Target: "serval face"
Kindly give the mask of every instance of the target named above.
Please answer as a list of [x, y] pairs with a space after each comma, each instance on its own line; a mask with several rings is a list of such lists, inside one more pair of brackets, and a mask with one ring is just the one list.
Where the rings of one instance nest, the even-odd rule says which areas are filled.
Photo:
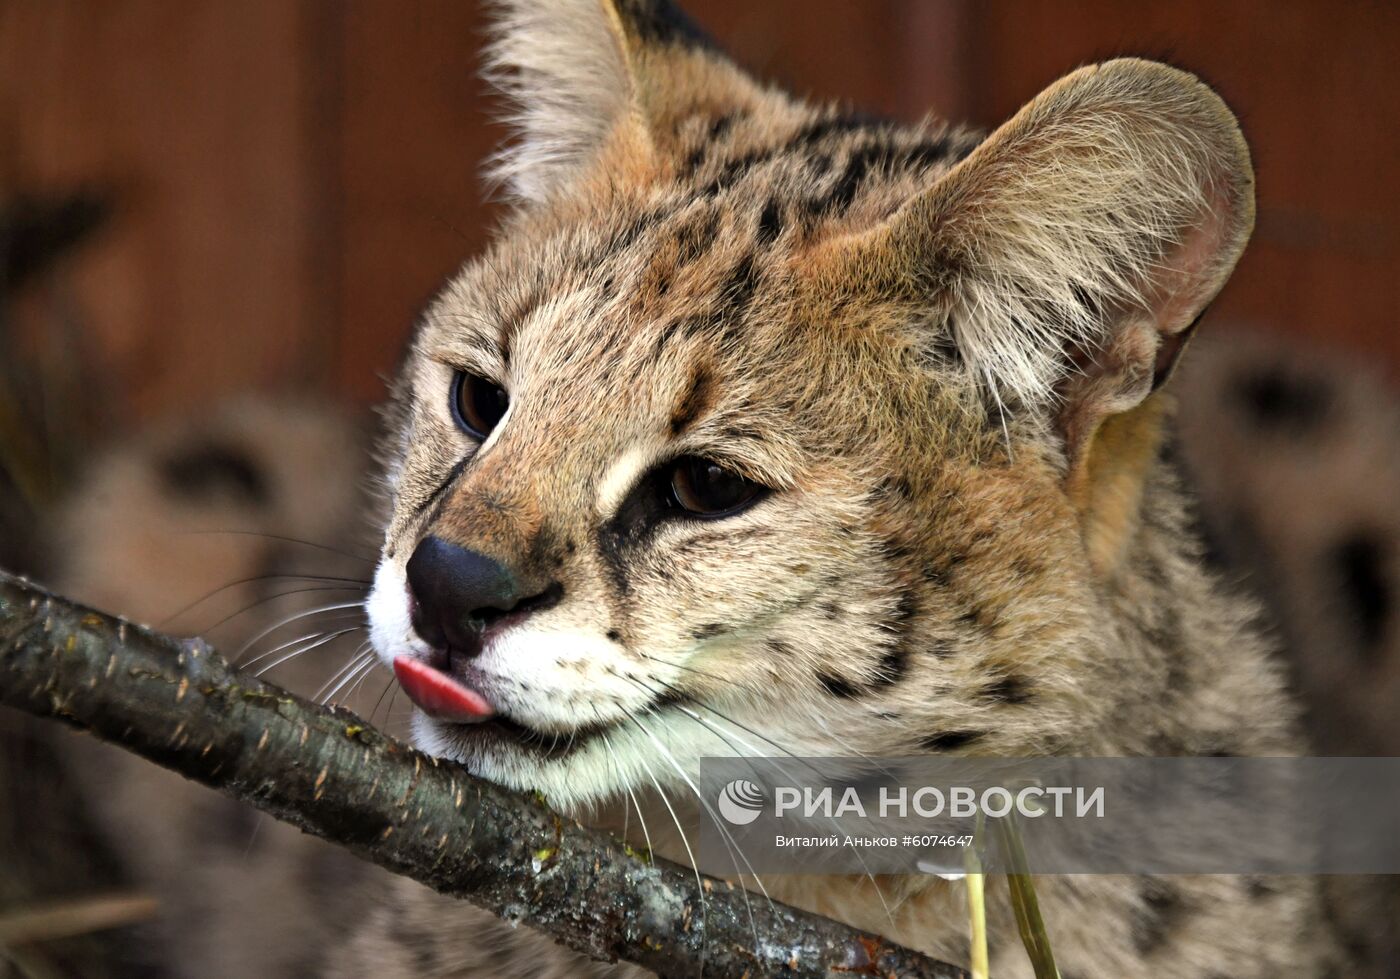
[[[561, 806], [590, 804], [645, 786], [682, 785], [701, 755], [836, 755], [928, 751], [1031, 752], [1057, 749], [1094, 718], [1085, 685], [1116, 634], [1098, 586], [1127, 550], [1126, 499], [1142, 484], [1157, 417], [1151, 397], [1194, 320], [1236, 260], [1252, 216], [1248, 159], [1228, 111], [1191, 76], [1142, 62], [1116, 62], [1066, 78], [985, 141], [937, 123], [898, 127], [802, 104], [758, 85], [650, 4], [559, 1], [552, 21], [530, 4], [505, 9], [495, 56], [505, 84], [519, 99], [523, 137], [502, 168], [519, 201], [493, 247], [451, 282], [426, 312], [396, 386], [386, 464], [392, 511], [370, 605], [374, 644], [418, 706], [419, 745], [511, 786], [540, 789]], [[567, 39], [548, 34], [559, 19], [581, 28]]]

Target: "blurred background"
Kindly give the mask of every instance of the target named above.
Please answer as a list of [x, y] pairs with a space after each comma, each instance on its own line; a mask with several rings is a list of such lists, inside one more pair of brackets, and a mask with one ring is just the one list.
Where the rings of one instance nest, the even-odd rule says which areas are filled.
[[[0, 5], [0, 208], [90, 193], [102, 207], [83, 243], [62, 261], [15, 282], [17, 254], [5, 266], [12, 327], [48, 336], [54, 317], [74, 320], [64, 358], [83, 357], [96, 385], [86, 390], [102, 426], [127, 426], [254, 386], [309, 389], [367, 404], [378, 398], [416, 312], [447, 274], [482, 245], [494, 216], [477, 177], [482, 159], [501, 138], [491, 97], [476, 77], [483, 13], [474, 0], [123, 0], [8, 0]], [[1259, 221], [1253, 244], [1213, 314], [1339, 345], [1394, 366], [1400, 362], [1400, 279], [1393, 273], [1400, 250], [1400, 62], [1400, 5], [1282, 0], [1183, 0], [1173, 3], [934, 0], [693, 0], [689, 9], [745, 66], [796, 91], [904, 118], [931, 111], [988, 128], [1003, 120], [1045, 85], [1078, 64], [1126, 52], [1166, 58], [1203, 75], [1240, 114], [1259, 173]]]
[[[471, 0], [0, 0], [0, 566], [37, 574], [79, 597], [182, 632], [213, 632], [223, 645], [280, 661], [279, 635], [257, 647], [258, 631], [304, 611], [330, 637], [353, 609], [375, 546], [362, 495], [368, 407], [379, 399], [417, 313], [446, 276], [483, 246], [497, 214], [477, 175], [502, 135], [492, 95], [476, 77], [484, 11]], [[1127, 53], [1165, 59], [1204, 76], [1238, 113], [1256, 158], [1259, 207], [1254, 241], [1210, 315], [1206, 335], [1243, 338], [1217, 361], [1248, 373], [1186, 378], [1186, 425], [1221, 546], [1254, 562], [1253, 583], [1287, 611], [1280, 626], [1312, 709], [1348, 750], [1397, 752], [1389, 713], [1400, 688], [1393, 610], [1400, 424], [1392, 390], [1400, 367], [1400, 4], [1362, 0], [1115, 0], [689, 0], [688, 11], [747, 68], [796, 92], [910, 120], [928, 112], [990, 128], [1075, 65]], [[16, 802], [0, 801], [0, 916], [32, 899], [81, 898], [108, 884], [160, 895], [164, 907], [216, 918], [231, 901], [277, 925], [302, 918], [266, 897], [305, 841], [195, 794], [103, 754], [97, 761], [6, 716], [0, 727]], [[116, 944], [47, 943], [0, 960], [22, 976], [186, 974], [278, 974], [304, 943], [242, 942], [239, 961], [208, 970], [219, 929], [201, 934], [173, 911]], [[349, 627], [282, 681], [333, 698], [368, 692], [361, 709], [390, 725], [404, 715], [358, 665], [360, 636]], [[201, 825], [192, 835], [149, 814], [153, 792]], [[1298, 434], [1331, 410], [1334, 428], [1300, 452]], [[338, 889], [358, 871], [322, 854], [322, 873]], [[204, 869], [192, 879], [174, 838], [201, 849]], [[6, 868], [6, 840], [34, 866], [28, 879]], [[124, 851], [143, 834], [166, 842], [137, 858]], [[1251, 417], [1223, 423], [1243, 391]], [[1340, 655], [1328, 642], [1343, 631], [1359, 652]], [[300, 880], [324, 906], [326, 882]], [[232, 841], [210, 856], [207, 833]], [[81, 819], [41, 818], [45, 805]]]

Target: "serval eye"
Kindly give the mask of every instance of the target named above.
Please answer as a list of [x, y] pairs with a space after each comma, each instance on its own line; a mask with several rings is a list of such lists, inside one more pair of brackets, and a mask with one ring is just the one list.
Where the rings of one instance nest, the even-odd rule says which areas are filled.
[[454, 417], [460, 427], [477, 439], [485, 439], [499, 422], [509, 406], [509, 397], [502, 387], [480, 376], [459, 370], [453, 380], [451, 400]]
[[718, 464], [699, 457], [683, 457], [674, 463], [671, 470], [670, 491], [672, 504], [692, 514], [708, 517], [726, 516], [737, 512], [756, 500], [766, 488], [726, 469]]

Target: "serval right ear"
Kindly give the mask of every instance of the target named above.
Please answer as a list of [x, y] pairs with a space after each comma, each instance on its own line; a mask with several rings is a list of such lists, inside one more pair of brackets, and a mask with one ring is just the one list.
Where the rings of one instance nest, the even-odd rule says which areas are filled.
[[659, 176], [677, 159], [671, 145], [680, 121], [699, 114], [716, 119], [782, 98], [762, 88], [730, 62], [669, 0], [495, 0], [494, 38], [488, 50], [487, 75], [513, 103], [509, 117], [518, 138], [496, 156], [491, 174], [519, 200], [532, 203], [550, 198], [596, 166], [606, 154], [608, 168], [637, 187]]
[[894, 297], [918, 310], [930, 345], [955, 349], [972, 378], [1008, 416], [1031, 412], [1063, 439], [1067, 486], [1083, 517], [1096, 565], [1112, 568], [1136, 521], [1137, 505], [1160, 438], [1160, 403], [1148, 397], [1165, 381], [1202, 311], [1223, 285], [1240, 256], [1254, 224], [1254, 181], [1249, 152], [1233, 116], [1216, 93], [1185, 72], [1152, 62], [1124, 59], [1079, 70], [1049, 87], [941, 179], [909, 201], [882, 226], [819, 246], [808, 267], [812, 286], [838, 299], [858, 295]]
[[1076, 71], [1045, 90], [940, 180], [912, 199], [880, 228], [835, 242], [814, 260], [827, 288], [880, 290], [925, 303], [974, 373], [1008, 406], [1059, 408], [1069, 442], [1081, 444], [1104, 415], [1139, 404], [1165, 378], [1186, 334], [1234, 268], [1254, 224], [1253, 174], [1248, 150], [1232, 114], [1217, 95], [1193, 76], [1162, 64], [1125, 58]]

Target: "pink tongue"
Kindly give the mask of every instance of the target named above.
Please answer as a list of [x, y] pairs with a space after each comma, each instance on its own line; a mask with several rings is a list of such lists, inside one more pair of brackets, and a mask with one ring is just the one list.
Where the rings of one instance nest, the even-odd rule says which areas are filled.
[[470, 723], [484, 720], [494, 715], [494, 710], [482, 695], [411, 655], [398, 655], [393, 662], [394, 672], [403, 689], [418, 707], [435, 719], [458, 723]]

